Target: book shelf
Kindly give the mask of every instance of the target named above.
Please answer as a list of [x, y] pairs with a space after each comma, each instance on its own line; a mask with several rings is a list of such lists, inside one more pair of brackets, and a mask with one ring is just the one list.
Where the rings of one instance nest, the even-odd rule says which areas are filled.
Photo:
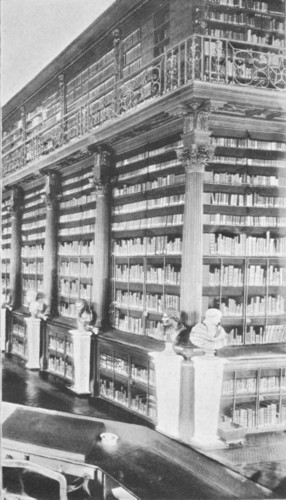
[[1, 262], [2, 284], [2, 296], [4, 301], [4, 297], [8, 300], [10, 293], [10, 264], [11, 242], [11, 229], [10, 214], [8, 210], [8, 205], [6, 200], [3, 200], [2, 211], [2, 255]]
[[251, 433], [271, 430], [286, 429], [286, 377], [285, 360], [280, 359], [278, 355], [276, 359], [261, 360], [259, 362], [252, 360], [248, 360], [247, 367], [241, 361], [233, 360], [230, 364], [225, 367], [222, 390], [220, 416], [221, 414], [221, 420], [218, 427], [224, 428], [230, 422], [249, 429]]
[[10, 324], [10, 330], [8, 338], [9, 338], [9, 351], [13, 354], [26, 361], [27, 361], [28, 357], [28, 348], [27, 333], [27, 329], [25, 317], [21, 314], [14, 311], [11, 313]]
[[139, 415], [151, 421], [156, 421], [156, 402], [155, 379], [155, 372], [153, 363], [147, 354], [116, 343], [104, 341], [100, 338], [98, 352], [98, 368], [99, 396]]
[[96, 205], [95, 193], [89, 182], [92, 174], [90, 169], [84, 169], [80, 175], [71, 174], [64, 177], [62, 183], [63, 195], [59, 204], [58, 243], [58, 272], [59, 294], [59, 312], [61, 316], [70, 317], [76, 317], [75, 303], [77, 299], [84, 299], [91, 306], [93, 293], [92, 286], [93, 261], [94, 243], [94, 233]]
[[63, 380], [69, 384], [72, 384], [74, 376], [74, 358], [72, 337], [68, 330], [61, 325], [52, 324], [48, 322], [46, 326], [46, 350], [47, 366], [46, 371], [51, 374]]
[[285, 143], [277, 141], [266, 141], [251, 137], [213, 137], [212, 142], [216, 147], [214, 160], [207, 167], [204, 186], [204, 265], [203, 312], [209, 307], [219, 307], [223, 314], [223, 322], [229, 333], [229, 341], [230, 345], [276, 343], [286, 342], [285, 322], [286, 312], [285, 300], [286, 246], [285, 174], [282, 167], [285, 156]]
[[250, 43], [254, 45], [263, 45], [278, 48], [284, 47], [284, 0], [275, 1], [271, 0], [264, 1], [246, 0], [206, 0], [205, 7], [206, 34], [212, 37], [223, 38], [228, 38], [236, 41]]
[[168, 308], [180, 310], [180, 278], [182, 243], [182, 232], [184, 197], [184, 170], [176, 158], [175, 149], [179, 144], [178, 140], [166, 143], [124, 159], [119, 158], [116, 164], [117, 180], [113, 190], [112, 229], [113, 247], [112, 266], [113, 310], [112, 321], [114, 328], [139, 335], [151, 336], [159, 340], [164, 340], [164, 331], [160, 320], [164, 309]]
[[22, 238], [21, 249], [21, 265], [22, 287], [22, 305], [28, 308], [27, 296], [29, 291], [35, 291], [41, 296], [43, 293], [44, 251], [45, 239], [46, 211], [44, 202], [41, 198], [42, 188], [38, 187], [30, 190], [25, 193], [24, 202], [24, 208], [22, 218], [21, 234]]
[[122, 72], [123, 78], [140, 69], [142, 62], [141, 58], [142, 54], [141, 31], [140, 27], [138, 27], [122, 40], [123, 64], [123, 68]]

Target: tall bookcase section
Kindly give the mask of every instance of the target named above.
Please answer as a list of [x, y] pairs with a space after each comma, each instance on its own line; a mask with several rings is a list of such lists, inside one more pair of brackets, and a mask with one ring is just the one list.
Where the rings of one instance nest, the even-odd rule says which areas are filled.
[[230, 333], [229, 344], [266, 344], [286, 342], [285, 320], [286, 316], [286, 304], [285, 300], [286, 280], [286, 179], [284, 170], [286, 144], [277, 140], [258, 139], [256, 134], [247, 133], [242, 137], [213, 137], [212, 141], [216, 149], [213, 161], [209, 164], [205, 175], [204, 194], [205, 199], [204, 210], [204, 282], [203, 297], [204, 311], [209, 307], [219, 307], [223, 314], [223, 322]]
[[123, 68], [122, 72], [123, 74], [123, 78], [140, 69], [142, 62], [141, 58], [142, 54], [141, 35], [141, 30], [139, 26], [136, 30], [135, 30], [122, 40], [123, 64]]
[[284, 29], [285, 5], [284, 0], [267, 0], [263, 1], [249, 0], [206, 0], [205, 5], [204, 20], [206, 24], [206, 34], [212, 37], [219, 38], [226, 38], [240, 42], [244, 42], [246, 47], [248, 44], [267, 47], [276, 48], [284, 48]]
[[[59, 84], [56, 79], [50, 94], [44, 97], [42, 101], [29, 109], [29, 106], [25, 118], [26, 148], [26, 158], [27, 162], [33, 161], [41, 155], [45, 155], [62, 144], [61, 132], [56, 125], [59, 121], [61, 117], [60, 91], [55, 87]], [[41, 139], [39, 142], [37, 136], [41, 132]]]
[[110, 342], [104, 342], [101, 338], [99, 342], [98, 364], [99, 396], [112, 402], [152, 421], [156, 421], [156, 402], [155, 379], [155, 371], [153, 363], [146, 354], [126, 346]]
[[277, 358], [274, 360], [261, 360], [259, 366], [253, 361], [249, 361], [247, 367], [235, 361], [226, 367], [223, 382], [221, 404], [221, 421], [218, 428], [227, 429], [230, 422], [246, 427], [252, 432], [260, 432], [264, 430], [286, 429], [286, 377], [285, 360]]
[[115, 328], [126, 332], [153, 337], [159, 340], [164, 340], [164, 332], [161, 321], [164, 309], [180, 310], [180, 281], [185, 174], [183, 168], [176, 158], [175, 149], [179, 146], [179, 141], [169, 141], [168, 143], [123, 159], [119, 158], [116, 164], [117, 176], [117, 183], [113, 190], [112, 228], [113, 250], [113, 306], [112, 323]]
[[2, 256], [1, 260], [2, 270], [2, 302], [9, 301], [10, 297], [10, 264], [11, 242], [11, 224], [9, 208], [9, 200], [3, 200], [2, 207]]
[[[84, 132], [87, 124], [92, 127], [98, 125], [99, 121], [99, 113], [102, 121], [104, 118], [104, 112], [108, 118], [108, 105], [112, 100], [112, 90], [108, 91], [115, 83], [115, 66], [114, 49], [112, 49], [104, 55], [67, 82], [66, 93], [68, 139], [70, 140]], [[81, 114], [74, 111], [81, 108]]]
[[45, 204], [41, 197], [42, 187], [33, 187], [26, 191], [24, 197], [24, 209], [22, 217], [22, 235], [21, 258], [22, 292], [22, 306], [29, 307], [28, 299], [30, 291], [35, 291], [40, 297], [43, 296], [44, 253], [46, 216]]
[[59, 206], [58, 242], [58, 268], [59, 290], [59, 312], [61, 316], [76, 318], [76, 309], [75, 304], [78, 299], [84, 299], [90, 306], [92, 302], [92, 281], [93, 265], [94, 243], [94, 235], [96, 204], [95, 193], [88, 180], [92, 178], [91, 168], [83, 169], [80, 174], [69, 174], [62, 178], [63, 194]]

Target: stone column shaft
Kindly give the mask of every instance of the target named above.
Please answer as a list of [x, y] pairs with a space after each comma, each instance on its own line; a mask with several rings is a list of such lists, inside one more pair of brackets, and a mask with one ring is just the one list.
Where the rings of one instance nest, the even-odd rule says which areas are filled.
[[13, 188], [12, 194], [10, 202], [11, 224], [11, 249], [10, 272], [11, 305], [14, 309], [20, 307], [21, 303], [21, 214], [21, 208], [22, 194], [19, 188]]

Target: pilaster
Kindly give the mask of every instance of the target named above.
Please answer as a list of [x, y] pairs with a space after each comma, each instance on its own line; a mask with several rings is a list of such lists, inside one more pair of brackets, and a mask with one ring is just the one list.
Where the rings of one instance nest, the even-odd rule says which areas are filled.
[[184, 117], [183, 142], [183, 147], [177, 150], [177, 156], [185, 167], [186, 175], [185, 200], [183, 234], [181, 281], [181, 307], [182, 319], [186, 325], [192, 326], [201, 319], [202, 287], [203, 243], [203, 182], [205, 166], [214, 153], [214, 149], [210, 146], [209, 139], [210, 133], [208, 129], [208, 122], [210, 111], [210, 104], [193, 101], [190, 112]]
[[11, 249], [10, 272], [11, 301], [11, 307], [14, 309], [20, 307], [21, 303], [21, 222], [23, 207], [23, 193], [20, 187], [13, 187], [8, 207], [11, 217]]
[[44, 259], [44, 272], [43, 279], [44, 299], [47, 306], [47, 314], [55, 315], [57, 311], [57, 231], [58, 209], [58, 201], [60, 197], [60, 179], [58, 174], [54, 172], [48, 172], [45, 178], [45, 184], [42, 196], [42, 198], [46, 205], [46, 227], [45, 236]]
[[94, 156], [94, 177], [92, 183], [96, 193], [96, 217], [94, 241], [94, 260], [93, 283], [93, 298], [95, 306], [96, 318], [96, 326], [100, 328], [104, 325], [107, 320], [108, 314], [108, 288], [109, 266], [110, 230], [110, 181], [111, 159], [111, 153], [107, 147], [100, 146]]

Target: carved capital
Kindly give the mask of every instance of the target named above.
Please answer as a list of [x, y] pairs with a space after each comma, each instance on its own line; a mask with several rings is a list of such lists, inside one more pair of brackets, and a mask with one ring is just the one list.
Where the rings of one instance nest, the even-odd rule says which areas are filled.
[[176, 151], [178, 160], [182, 163], [185, 168], [186, 173], [204, 173], [205, 167], [206, 165], [211, 159], [213, 157], [215, 148], [210, 145], [200, 145], [194, 144], [188, 148], [178, 148]]
[[23, 207], [23, 192], [21, 188], [16, 186], [12, 188], [11, 196], [7, 203], [7, 208], [8, 212], [12, 215], [16, 215], [20, 213], [22, 211]]
[[90, 185], [94, 188], [97, 194], [105, 194], [105, 195], [109, 193], [110, 180], [111, 176], [111, 151], [106, 147], [101, 146], [97, 148], [97, 152], [94, 154], [94, 158], [93, 177], [90, 181]]
[[96, 195], [101, 195], [106, 196], [109, 194], [110, 190], [110, 183], [108, 182], [103, 182], [102, 180], [94, 178], [90, 181], [90, 185], [94, 188]]
[[61, 188], [60, 177], [58, 173], [54, 172], [48, 172], [45, 176], [45, 182], [42, 194], [41, 195], [41, 199], [45, 202], [47, 207], [50, 207], [56, 204], [56, 202], [60, 199], [61, 195]]

